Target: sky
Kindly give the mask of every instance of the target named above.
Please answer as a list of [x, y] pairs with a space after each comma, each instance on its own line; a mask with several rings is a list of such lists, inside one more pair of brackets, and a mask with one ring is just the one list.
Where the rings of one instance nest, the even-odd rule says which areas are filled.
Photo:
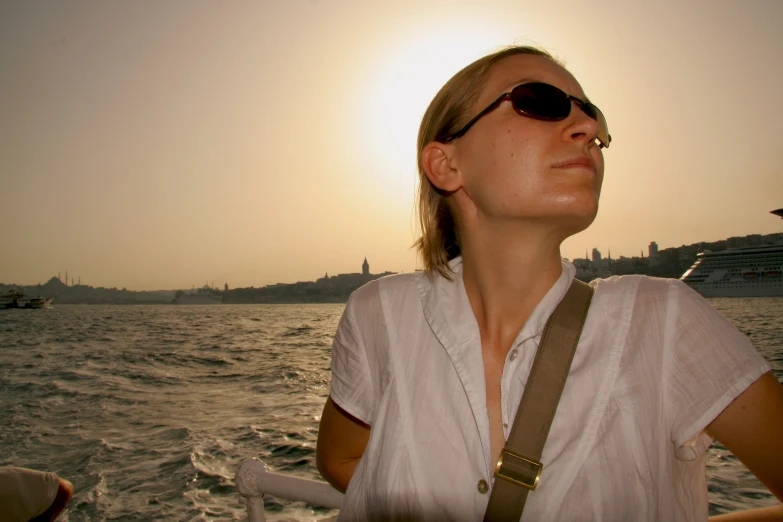
[[606, 116], [614, 142], [605, 152], [606, 168], [598, 218], [590, 228], [564, 242], [561, 254], [573, 259], [596, 247], [604, 254], [638, 256], [654, 240], [662, 248], [745, 235], [783, 232], [783, 222], [768, 212], [783, 207], [783, 30], [783, 3], [777, 0], [660, 2], [548, 2], [520, 0], [444, 1], [279, 0], [51, 1], [1, 1], [0, 7], [0, 283], [38, 284], [60, 273], [88, 285], [145, 290], [200, 287], [208, 282], [233, 288], [313, 280], [326, 274], [358, 272], [366, 256], [372, 273], [412, 271], [420, 266], [411, 246], [418, 232], [413, 207], [417, 181], [415, 143], [420, 118], [434, 94], [457, 70], [483, 55], [510, 44], [540, 45], [562, 60]]

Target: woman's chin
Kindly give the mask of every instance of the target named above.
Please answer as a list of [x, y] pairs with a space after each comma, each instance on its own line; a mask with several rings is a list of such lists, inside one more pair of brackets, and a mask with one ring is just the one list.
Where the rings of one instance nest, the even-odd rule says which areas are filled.
[[587, 220], [587, 226], [595, 219], [598, 209], [598, 197], [593, 191], [589, 190], [577, 192], [553, 198], [548, 202], [549, 210], [548, 214], [555, 216], [560, 216], [566, 219], [574, 219], [579, 221], [583, 221]]
[[564, 230], [567, 236], [573, 235], [587, 229], [593, 222], [597, 215], [598, 207], [597, 200], [590, 202], [582, 202], [586, 204], [574, 205], [569, 205], [560, 212], [553, 216], [553, 223], [555, 227]]

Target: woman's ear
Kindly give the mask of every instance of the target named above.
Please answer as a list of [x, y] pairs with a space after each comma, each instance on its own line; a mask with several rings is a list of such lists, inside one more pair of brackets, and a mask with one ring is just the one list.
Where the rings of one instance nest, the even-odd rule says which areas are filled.
[[438, 142], [432, 142], [423, 147], [421, 158], [422, 166], [430, 182], [437, 188], [446, 192], [453, 192], [461, 188], [462, 184], [461, 175], [454, 159], [454, 146], [450, 144], [446, 144]]

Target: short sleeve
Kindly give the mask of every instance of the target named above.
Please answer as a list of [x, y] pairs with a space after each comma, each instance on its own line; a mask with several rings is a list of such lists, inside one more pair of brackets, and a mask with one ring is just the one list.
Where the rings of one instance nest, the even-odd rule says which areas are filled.
[[368, 362], [367, 347], [362, 334], [361, 328], [356, 319], [356, 310], [360, 296], [355, 291], [349, 298], [339, 324], [332, 346], [332, 377], [330, 394], [333, 401], [341, 408], [354, 417], [368, 424], [372, 424], [373, 400], [373, 391], [372, 378]]
[[710, 445], [712, 440], [704, 430], [724, 409], [750, 385], [770, 369], [769, 364], [757, 351], [746, 336], [740, 332], [702, 297], [682, 282], [673, 279], [670, 284], [667, 301], [663, 371], [664, 401], [667, 417], [671, 423], [671, 434], [677, 458], [684, 460], [693, 460]]

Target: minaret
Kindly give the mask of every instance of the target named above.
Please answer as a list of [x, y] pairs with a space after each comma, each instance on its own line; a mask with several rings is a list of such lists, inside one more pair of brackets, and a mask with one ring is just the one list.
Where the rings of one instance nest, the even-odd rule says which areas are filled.
[[68, 286], [68, 273], [66, 269], [65, 285]]
[[367, 260], [366, 258], [366, 256], [362, 265], [362, 274], [366, 276], [370, 274], [369, 269], [369, 265]]

